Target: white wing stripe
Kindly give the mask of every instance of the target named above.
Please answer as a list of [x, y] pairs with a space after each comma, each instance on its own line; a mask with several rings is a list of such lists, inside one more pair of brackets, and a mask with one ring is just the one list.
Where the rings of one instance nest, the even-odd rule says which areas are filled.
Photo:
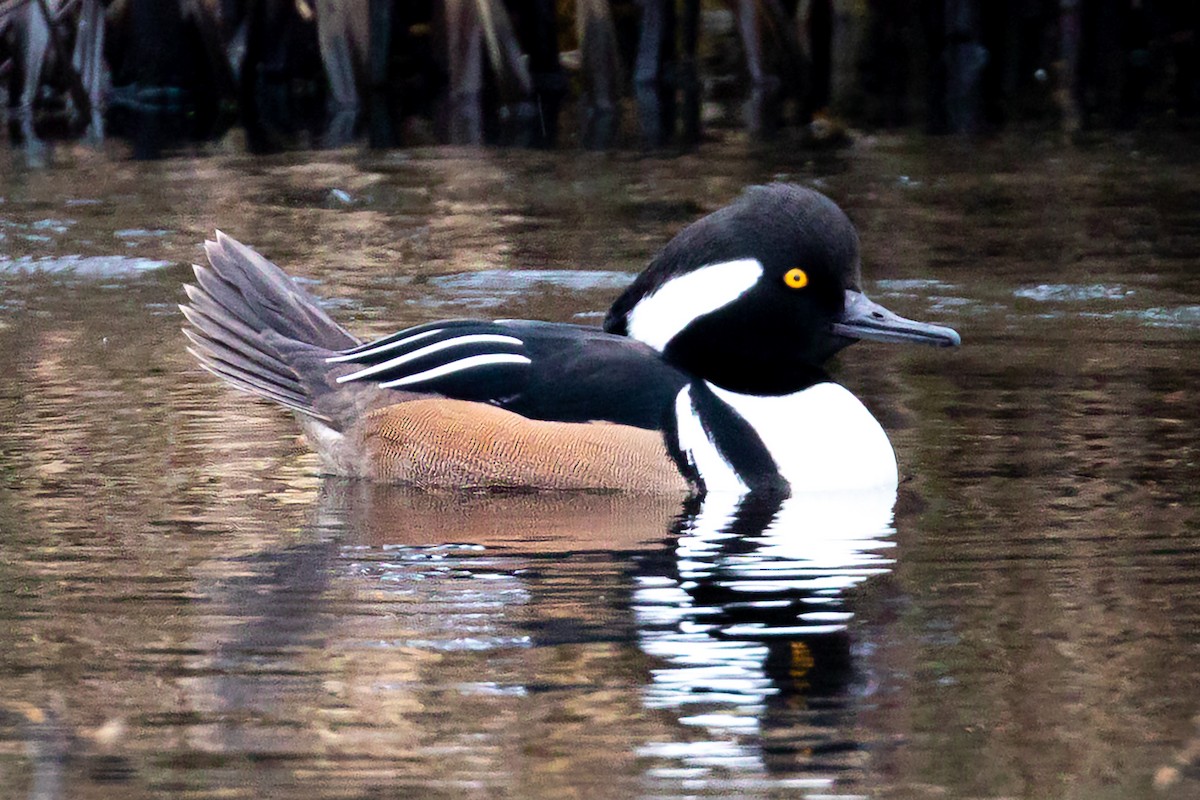
[[414, 375], [378, 384], [383, 388], [396, 388], [424, 382], [462, 371], [485, 366], [508, 363], [515, 364], [531, 364], [530, 358], [517, 354], [484, 354], [464, 358]]
[[439, 328], [406, 337], [374, 347], [372, 347], [349, 354], [333, 356], [326, 359], [326, 363], [333, 363], [351, 361], [364, 357], [373, 356], [422, 339], [442, 333], [444, 329]]
[[[510, 336], [491, 334], [476, 334], [457, 337], [429, 345], [412, 352], [350, 374], [337, 378], [338, 384], [360, 379], [388, 371], [409, 362], [449, 348], [465, 345], [489, 343], [519, 345], [523, 344], [521, 340]], [[380, 384], [386, 387], [390, 385], [403, 385], [403, 383], [393, 382], [389, 384]], [[525, 364], [530, 360], [522, 356]], [[400, 381], [405, 381], [409, 378], [404, 378]]]

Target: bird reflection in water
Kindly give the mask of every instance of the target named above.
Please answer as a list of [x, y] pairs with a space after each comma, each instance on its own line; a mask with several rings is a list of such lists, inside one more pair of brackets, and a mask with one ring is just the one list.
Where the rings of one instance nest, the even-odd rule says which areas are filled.
[[668, 758], [700, 772], [714, 766], [737, 771], [773, 771], [771, 761], [783, 759], [777, 766], [790, 773], [804, 760], [802, 771], [818, 775], [811, 788], [828, 787], [836, 775], [852, 767], [857, 745], [850, 732], [855, 717], [848, 703], [862, 684], [851, 656], [847, 594], [866, 580], [890, 572], [895, 488], [872, 491], [796, 495], [789, 498], [713, 495], [695, 502], [681, 518], [672, 560], [638, 576], [633, 601], [642, 650], [661, 661], [644, 692], [648, 707], [673, 711], [683, 723], [706, 731], [711, 740], [649, 747], [644, 754]]
[[[527, 750], [562, 766], [565, 784], [624, 780], [665, 798], [696, 784], [722, 793], [857, 791], [866, 777], [859, 702], [869, 658], [851, 657], [847, 593], [868, 578], [889, 572], [894, 493], [740, 498], [713, 494], [701, 501], [655, 496], [424, 493], [365, 483], [332, 480], [324, 482], [313, 527], [279, 549], [211, 567], [216, 580], [198, 586], [204, 609], [188, 645], [187, 718], [178, 769], [187, 770], [193, 752], [283, 757], [282, 765], [315, 764], [332, 752], [339, 758], [319, 774], [334, 787], [353, 778], [355, 768], [393, 770], [396, 781], [443, 780], [448, 741], [464, 756], [449, 778], [500, 787], [540, 772], [540, 761], [511, 763], [505, 754]], [[282, 790], [293, 779], [289, 769], [257, 769], [256, 780]], [[205, 779], [232, 785], [246, 776], [232, 770]], [[650, 672], [630, 652], [651, 656]]]

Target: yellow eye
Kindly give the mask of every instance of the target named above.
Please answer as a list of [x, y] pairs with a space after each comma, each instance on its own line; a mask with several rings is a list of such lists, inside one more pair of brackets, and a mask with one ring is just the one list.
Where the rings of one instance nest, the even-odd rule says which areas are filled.
[[807, 273], [803, 270], [799, 268], [791, 268], [784, 276], [784, 281], [787, 286], [793, 289], [801, 289], [808, 285], [809, 279]]

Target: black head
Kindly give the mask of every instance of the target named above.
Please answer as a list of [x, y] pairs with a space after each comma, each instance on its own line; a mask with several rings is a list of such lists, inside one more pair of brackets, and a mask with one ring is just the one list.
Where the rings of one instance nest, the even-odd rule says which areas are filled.
[[800, 389], [819, 379], [821, 365], [837, 351], [859, 338], [923, 341], [936, 344], [958, 344], [958, 336], [948, 329], [902, 320], [861, 295], [859, 244], [855, 227], [836, 204], [818, 192], [795, 185], [777, 184], [750, 188], [732, 204], [693, 223], [678, 234], [613, 305], [604, 321], [606, 331], [639, 339], [658, 349], [667, 361], [689, 373], [730, 390], [754, 394], [782, 394]]

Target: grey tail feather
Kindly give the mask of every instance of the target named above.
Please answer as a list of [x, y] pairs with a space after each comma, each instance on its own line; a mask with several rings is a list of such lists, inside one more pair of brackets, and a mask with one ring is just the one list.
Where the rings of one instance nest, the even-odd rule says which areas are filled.
[[204, 243], [210, 267], [194, 266], [197, 284], [184, 286], [190, 303], [179, 307], [192, 327], [183, 331], [191, 343], [190, 350], [202, 367], [239, 389], [273, 401], [311, 417], [329, 421], [314, 405], [315, 396], [325, 381], [325, 376], [306, 376], [300, 365], [313, 363], [313, 359], [297, 357], [313, 351], [332, 352], [356, 346], [361, 342], [330, 318], [319, 306], [317, 300], [275, 265], [251, 249], [218, 231], [215, 240]]

